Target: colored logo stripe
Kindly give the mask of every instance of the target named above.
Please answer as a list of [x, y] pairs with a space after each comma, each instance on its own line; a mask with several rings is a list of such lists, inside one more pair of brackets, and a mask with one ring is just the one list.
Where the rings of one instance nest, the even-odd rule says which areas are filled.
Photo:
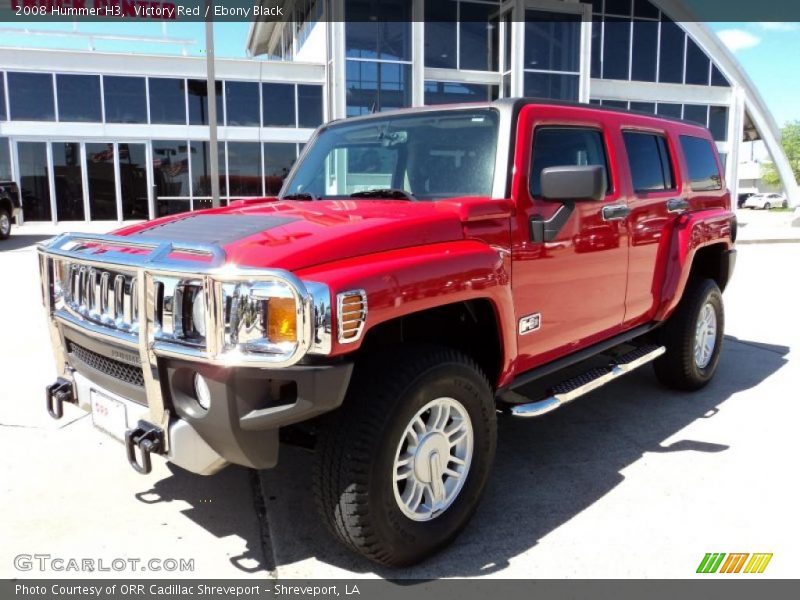
[[771, 559], [773, 555], [772, 553], [763, 553], [759, 554], [753, 554], [745, 569], [744, 573], [763, 573]]
[[720, 573], [739, 573], [746, 560], [750, 553], [733, 553], [728, 555], [728, 557], [723, 564]]
[[697, 573], [716, 573], [726, 554], [724, 553], [707, 553], [704, 557], [697, 569]]
[[711, 573], [725, 573], [729, 574], [742, 572], [744, 566], [744, 573], [763, 573], [770, 561], [773, 555], [772, 553], [757, 553], [753, 554], [745, 553], [706, 553], [696, 571], [698, 573], [710, 574]]

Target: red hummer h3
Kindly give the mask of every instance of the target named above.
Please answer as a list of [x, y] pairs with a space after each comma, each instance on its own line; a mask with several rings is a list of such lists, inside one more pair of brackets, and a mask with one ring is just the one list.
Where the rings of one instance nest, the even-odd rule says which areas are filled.
[[[322, 517], [335, 536], [372, 560], [395, 566], [422, 560], [451, 541], [470, 519], [485, 486], [496, 447], [497, 410], [521, 417], [540, 416], [649, 362], [665, 386], [694, 391], [711, 380], [719, 362], [724, 320], [722, 294], [734, 268], [736, 225], [714, 143], [707, 129], [684, 122], [595, 107], [510, 98], [489, 104], [424, 108], [354, 118], [321, 126], [289, 175], [279, 197], [237, 201], [224, 208], [179, 215], [127, 227], [107, 236], [64, 234], [39, 248], [43, 290], [59, 377], [47, 390], [47, 410], [57, 419], [68, 402], [91, 412], [95, 425], [123, 441], [132, 467], [147, 473], [154, 453], [190, 471], [209, 475], [231, 462], [260, 470], [277, 464], [279, 442], [308, 444], [317, 452], [312, 488]], [[539, 393], [530, 392], [541, 381], [552, 382]]]

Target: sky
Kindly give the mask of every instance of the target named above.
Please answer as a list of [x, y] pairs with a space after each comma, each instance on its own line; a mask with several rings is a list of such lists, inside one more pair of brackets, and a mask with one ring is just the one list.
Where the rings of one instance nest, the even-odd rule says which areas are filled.
[[[796, 66], [800, 51], [800, 23], [739, 23], [729, 22], [708, 24], [735, 55], [765, 100], [779, 126], [791, 120], [800, 120], [800, 69]], [[100, 40], [90, 40], [84, 37], [47, 35], [51, 32], [70, 32], [74, 26], [67, 23], [14, 23], [0, 22], [0, 46], [53, 48], [121, 52], [131, 52], [204, 56], [204, 23], [195, 22], [173, 23], [137, 23], [134, 31], [138, 35], [162, 39], [167, 38], [168, 43]], [[249, 22], [215, 23], [215, 48], [217, 56], [228, 58], [245, 58], [245, 39], [250, 26]], [[122, 23], [84, 23], [76, 26], [81, 33], [93, 33], [129, 35], [133, 33], [131, 25]], [[42, 35], [22, 35], [14, 32], [25, 27], [39, 31]]]

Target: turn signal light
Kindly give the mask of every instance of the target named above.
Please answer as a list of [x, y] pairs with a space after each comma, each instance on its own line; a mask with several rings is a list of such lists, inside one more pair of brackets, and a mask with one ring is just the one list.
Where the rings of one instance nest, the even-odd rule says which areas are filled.
[[294, 298], [273, 298], [269, 298], [267, 310], [267, 337], [271, 343], [297, 342], [297, 319], [296, 304]]

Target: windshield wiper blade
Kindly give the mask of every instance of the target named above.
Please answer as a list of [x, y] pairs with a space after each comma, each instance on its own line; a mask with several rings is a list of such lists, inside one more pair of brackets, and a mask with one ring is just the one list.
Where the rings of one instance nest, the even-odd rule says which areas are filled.
[[298, 192], [300, 193], [288, 194], [281, 197], [282, 200], [316, 200], [317, 198], [316, 196], [310, 193], [306, 192]]
[[411, 201], [417, 201], [418, 199], [411, 193], [401, 189], [391, 188], [381, 188], [361, 191], [350, 194], [350, 198], [380, 198], [403, 199]]

